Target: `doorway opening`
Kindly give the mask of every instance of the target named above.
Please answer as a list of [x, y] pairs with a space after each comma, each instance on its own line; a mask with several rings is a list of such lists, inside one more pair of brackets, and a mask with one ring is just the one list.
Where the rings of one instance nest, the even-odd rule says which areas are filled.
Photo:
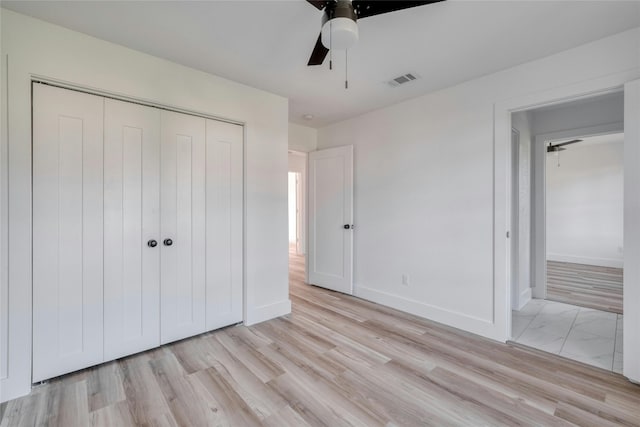
[[292, 250], [298, 255], [302, 255], [303, 253], [301, 245], [301, 227], [302, 223], [300, 201], [301, 203], [301, 191], [300, 187], [301, 183], [301, 174], [298, 172], [288, 172], [288, 206], [289, 228], [289, 242], [290, 250]]
[[512, 113], [512, 188], [511, 267], [512, 339], [518, 343], [622, 374], [623, 304], [623, 193], [624, 100], [622, 91], [615, 91], [593, 97]]
[[298, 284], [304, 284], [306, 275], [306, 193], [307, 163], [307, 154], [294, 151], [289, 151], [288, 158], [288, 228], [290, 288]]

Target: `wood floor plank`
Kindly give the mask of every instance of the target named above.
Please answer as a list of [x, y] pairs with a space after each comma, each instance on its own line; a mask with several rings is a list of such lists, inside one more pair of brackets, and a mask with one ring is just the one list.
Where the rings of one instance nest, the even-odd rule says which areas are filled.
[[89, 410], [91, 412], [95, 411], [107, 406], [126, 400], [126, 396], [124, 390], [122, 380], [122, 373], [118, 362], [111, 362], [102, 365], [90, 371], [87, 376], [87, 387]]
[[256, 378], [265, 383], [283, 374], [284, 370], [278, 365], [265, 358], [257, 349], [253, 347], [246, 341], [242, 332], [246, 328], [231, 328], [223, 334], [217, 334], [217, 341], [230, 353], [234, 355], [242, 365], [242, 369], [248, 369]]
[[209, 368], [208, 369], [199, 371], [191, 375], [200, 382], [214, 399], [220, 403], [221, 415], [225, 418], [228, 425], [251, 426], [259, 426], [262, 424], [259, 417], [249, 406], [233, 387], [216, 368]]
[[215, 424], [220, 421], [217, 411], [218, 406], [217, 401], [211, 399], [205, 394], [200, 393], [187, 378], [187, 374], [173, 354], [169, 353], [164, 357], [151, 360], [150, 364], [154, 375], [164, 396], [173, 418], [179, 426], [185, 425], [202, 426]]
[[[235, 426], [428, 426], [531, 425], [640, 426], [640, 388], [620, 375], [522, 346], [503, 344], [360, 299], [304, 284], [304, 258], [291, 256], [290, 289], [293, 314], [250, 327], [240, 325], [205, 334], [56, 379], [34, 389], [31, 395], [5, 403], [0, 408], [0, 427], [25, 426]], [[563, 264], [549, 279], [567, 278], [565, 284], [558, 284], [558, 293], [568, 293], [581, 279], [588, 287], [583, 299], [602, 298], [613, 307], [620, 271], [587, 267], [578, 274]]]
[[594, 266], [581, 264], [552, 261], [547, 261], [547, 299], [593, 309], [623, 314], [623, 270], [619, 268]]
[[91, 427], [129, 426], [136, 425], [129, 409], [129, 406], [125, 400], [111, 405], [102, 407], [90, 413], [90, 423]]
[[264, 426], [269, 427], [306, 427], [310, 426], [301, 416], [288, 405], [279, 411], [275, 414], [264, 420]]
[[170, 410], [149, 364], [150, 358], [145, 357], [144, 352], [141, 356], [124, 359], [121, 364], [123, 375], [123, 386], [131, 414], [136, 424], [141, 425], [161, 425], [173, 422], [175, 424]]

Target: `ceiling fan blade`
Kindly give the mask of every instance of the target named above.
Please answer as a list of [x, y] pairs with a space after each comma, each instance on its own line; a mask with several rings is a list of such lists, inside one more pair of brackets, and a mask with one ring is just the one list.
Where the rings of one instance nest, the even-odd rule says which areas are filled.
[[547, 153], [552, 153], [557, 152], [564, 151], [567, 149], [557, 146], [548, 146], [547, 149]]
[[307, 65], [309, 66], [316, 65], [321, 65], [323, 62], [326, 56], [329, 51], [322, 43], [321, 39], [321, 35], [319, 35], [316, 43]]
[[399, 0], [396, 1], [392, 0], [389, 1], [385, 0], [353, 0], [352, 3], [359, 19], [395, 11], [420, 6], [440, 2], [446, 0], [431, 0], [421, 1], [417, 0], [415, 1], [407, 0], [409, 1]]
[[573, 140], [561, 143], [556, 144], [552, 144], [554, 145], [552, 146], [559, 147], [583, 141], [580, 139], [575, 139]]
[[306, 1], [315, 7], [320, 10], [324, 9], [326, 7], [327, 1], [325, 0], [308, 0]]

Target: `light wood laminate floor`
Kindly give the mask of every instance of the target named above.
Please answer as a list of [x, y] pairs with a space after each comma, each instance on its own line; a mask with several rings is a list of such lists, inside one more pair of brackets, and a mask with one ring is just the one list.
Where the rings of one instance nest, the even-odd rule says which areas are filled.
[[553, 261], [547, 261], [547, 299], [555, 301], [619, 314], [623, 314], [623, 272], [622, 268], [604, 267]]
[[56, 426], [248, 426], [409, 426], [580, 425], [603, 426], [640, 425], [640, 389], [619, 375], [537, 351], [491, 341], [362, 300], [304, 285], [302, 260], [295, 256], [291, 264], [292, 315], [250, 327], [236, 326], [203, 335], [58, 379], [35, 389], [31, 395], [5, 404], [1, 426], [51, 425]]

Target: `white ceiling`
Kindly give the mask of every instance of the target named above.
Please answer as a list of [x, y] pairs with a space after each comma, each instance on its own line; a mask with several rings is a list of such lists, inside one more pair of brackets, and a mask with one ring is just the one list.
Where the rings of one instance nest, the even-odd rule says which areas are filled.
[[[288, 97], [290, 101], [290, 121], [310, 126], [319, 127], [557, 52], [635, 27], [640, 26], [640, 1], [449, 1], [359, 20], [360, 42], [349, 53], [349, 90], [344, 89], [344, 54], [336, 52], [333, 71], [329, 71], [327, 60], [323, 66], [307, 68], [306, 64], [319, 32], [321, 12], [302, 0], [278, 1], [235, 1], [71, 1], [2, 1], [3, 7], [198, 69]], [[393, 89], [384, 82], [407, 72], [419, 74], [421, 79]], [[314, 120], [303, 120], [303, 114], [313, 114]]]

